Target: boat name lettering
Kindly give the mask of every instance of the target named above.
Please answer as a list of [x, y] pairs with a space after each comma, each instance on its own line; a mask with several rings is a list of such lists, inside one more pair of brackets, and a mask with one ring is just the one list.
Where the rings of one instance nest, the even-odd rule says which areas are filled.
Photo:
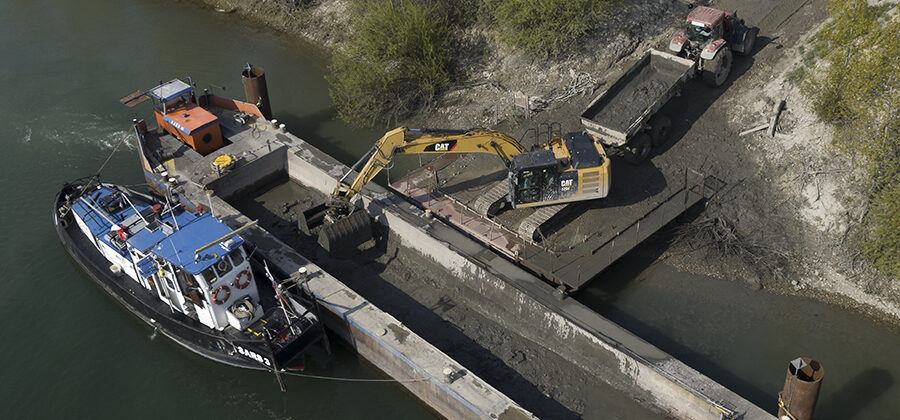
[[241, 346], [236, 346], [238, 353], [244, 356], [257, 361], [263, 363], [267, 366], [271, 366], [271, 362], [268, 358], [264, 357], [257, 353], [246, 349]]

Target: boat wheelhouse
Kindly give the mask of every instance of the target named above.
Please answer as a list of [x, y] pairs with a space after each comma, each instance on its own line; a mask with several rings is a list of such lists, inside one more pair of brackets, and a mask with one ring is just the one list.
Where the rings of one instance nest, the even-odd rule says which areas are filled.
[[186, 207], [176, 200], [161, 201], [126, 188], [90, 180], [65, 185], [57, 198], [54, 215], [60, 237], [72, 256], [109, 292], [140, 317], [182, 345], [209, 358], [233, 365], [277, 372], [303, 364], [302, 356], [310, 346], [324, 337], [324, 332], [309, 302], [304, 300], [296, 279], [278, 283], [265, 266], [248, 256], [239, 233], [219, 221], [211, 214]]

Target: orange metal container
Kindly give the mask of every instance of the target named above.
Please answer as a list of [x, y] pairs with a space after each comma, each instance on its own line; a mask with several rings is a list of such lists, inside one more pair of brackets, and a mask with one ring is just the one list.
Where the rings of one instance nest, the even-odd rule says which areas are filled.
[[223, 146], [223, 139], [220, 126], [218, 122], [218, 117], [194, 103], [190, 103], [186, 106], [170, 112], [164, 115], [159, 111], [155, 111], [158, 125], [199, 153], [205, 155]]

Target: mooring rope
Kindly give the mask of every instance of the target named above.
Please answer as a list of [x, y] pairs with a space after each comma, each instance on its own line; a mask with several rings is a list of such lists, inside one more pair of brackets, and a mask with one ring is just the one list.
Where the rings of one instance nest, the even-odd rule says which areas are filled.
[[100, 167], [95, 174], [99, 175], [120, 147], [123, 144], [130, 134], [130, 132], [126, 130], [126, 133], [114, 148]]
[[370, 383], [374, 382], [379, 383], [414, 383], [428, 380], [428, 378], [395, 379], [369, 378], [357, 378], [335, 377], [330, 376], [314, 375], [286, 371], [281, 373], [284, 374], [308, 378], [346, 382], [366, 382]]

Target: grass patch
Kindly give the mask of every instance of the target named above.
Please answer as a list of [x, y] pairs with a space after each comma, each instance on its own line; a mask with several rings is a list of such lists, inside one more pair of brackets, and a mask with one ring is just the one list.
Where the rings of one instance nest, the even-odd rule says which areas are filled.
[[611, 9], [615, 0], [485, 0], [491, 7], [494, 20], [499, 28], [499, 39], [508, 45], [521, 49], [526, 53], [533, 56], [557, 56], [570, 53], [576, 49], [579, 41], [595, 28]]
[[900, 279], [900, 52], [900, 12], [888, 13], [895, 5], [870, 7], [865, 0], [829, 0], [828, 11], [831, 19], [816, 36], [814, 47], [815, 56], [822, 65], [820, 72], [806, 74], [801, 83], [801, 89], [811, 99], [814, 110], [821, 119], [835, 126], [834, 144], [841, 151], [861, 157], [873, 180], [869, 203], [868, 239], [859, 245], [867, 259], [884, 274]]
[[330, 92], [340, 117], [347, 122], [358, 125], [373, 125], [378, 120], [387, 125], [429, 104], [451, 80], [452, 70], [450, 58], [454, 55], [451, 46], [449, 13], [439, 2], [404, 0], [368, 0], [354, 3], [351, 21], [353, 34], [348, 42], [337, 51], [330, 67], [331, 75], [326, 78], [330, 84]]

